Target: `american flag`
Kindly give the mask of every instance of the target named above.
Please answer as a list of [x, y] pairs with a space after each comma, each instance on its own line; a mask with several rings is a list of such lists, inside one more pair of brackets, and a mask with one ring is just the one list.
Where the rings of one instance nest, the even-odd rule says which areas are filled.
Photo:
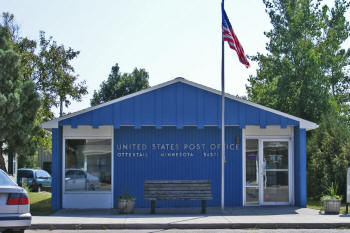
[[243, 64], [248, 68], [250, 65], [246, 57], [243, 49], [238, 39], [233, 30], [222, 3], [222, 26], [223, 40], [228, 42], [228, 43], [230, 47], [231, 48], [236, 51], [240, 61]]

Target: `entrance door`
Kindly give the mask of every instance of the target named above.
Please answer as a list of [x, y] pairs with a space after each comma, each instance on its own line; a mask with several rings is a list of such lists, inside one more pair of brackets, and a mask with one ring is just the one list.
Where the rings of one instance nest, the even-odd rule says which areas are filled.
[[266, 205], [285, 204], [289, 204], [291, 199], [290, 196], [290, 176], [289, 172], [290, 160], [290, 155], [289, 140], [263, 139], [247, 139], [246, 142], [245, 169], [245, 205]]
[[261, 183], [260, 187], [262, 204], [289, 204], [289, 150], [288, 141], [274, 140], [261, 140], [262, 150], [259, 152], [263, 154], [260, 158], [261, 162], [260, 166], [262, 171], [260, 177]]

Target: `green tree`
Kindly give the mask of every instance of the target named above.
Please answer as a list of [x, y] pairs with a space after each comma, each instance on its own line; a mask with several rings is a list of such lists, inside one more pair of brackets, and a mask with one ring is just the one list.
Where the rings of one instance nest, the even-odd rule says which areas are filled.
[[112, 69], [107, 81], [103, 81], [100, 86], [100, 90], [94, 92], [93, 97], [90, 101], [92, 106], [94, 106], [117, 98], [136, 92], [149, 87], [149, 83], [148, 82], [149, 76], [145, 69], [139, 69], [135, 68], [132, 73], [128, 74], [129, 73], [121, 73], [117, 63]]
[[52, 107], [60, 107], [60, 115], [63, 115], [63, 105], [67, 106], [71, 103], [70, 99], [77, 101], [81, 101], [82, 96], [87, 93], [86, 81], [78, 82], [78, 76], [75, 72], [74, 67], [70, 64], [72, 60], [76, 58], [81, 53], [70, 48], [66, 49], [63, 45], [58, 45], [56, 41], [54, 41], [52, 37], [46, 38], [45, 36], [45, 32], [40, 31], [39, 38], [39, 44], [35, 41], [27, 38], [19, 36], [19, 28], [14, 19], [14, 15], [4, 11], [2, 19], [2, 26], [7, 27], [11, 35], [15, 51], [20, 54], [20, 68], [24, 78], [27, 79], [32, 79], [36, 85], [36, 89], [39, 93], [41, 97], [43, 110], [41, 114], [45, 121], [52, 119], [55, 115], [52, 111]]
[[346, 191], [346, 179], [347, 169], [350, 164], [350, 132], [343, 120], [333, 113], [329, 115], [324, 115], [321, 121], [320, 127], [314, 131], [307, 145], [307, 156], [309, 157], [308, 172], [308, 183], [314, 185], [309, 185], [308, 190], [308, 197], [318, 198], [328, 190], [332, 183], [335, 185], [340, 195], [345, 195]]
[[325, 5], [321, 6], [322, 0], [297, 0], [293, 1], [285, 0], [263, 0], [269, 15], [273, 28], [265, 34], [269, 40], [266, 47], [268, 54], [257, 54], [251, 58], [259, 64], [256, 76], [250, 76], [247, 88], [249, 100], [319, 123], [321, 114], [336, 110], [341, 116], [349, 116], [350, 89], [349, 88], [350, 81], [349, 77], [350, 49], [341, 47], [343, 43], [349, 36], [350, 27], [344, 16], [350, 5], [346, 0], [335, 0], [335, 6], [331, 9]]
[[273, 28], [265, 34], [269, 40], [266, 46], [267, 54], [257, 54], [251, 58], [259, 64], [256, 76], [250, 76], [247, 88], [249, 99], [253, 101], [321, 124], [320, 128], [308, 134], [307, 152], [308, 166], [308, 194], [312, 197], [318, 197], [324, 193], [333, 182], [340, 192], [344, 195], [346, 169], [349, 165], [350, 119], [349, 109], [350, 97], [350, 79], [349, 75], [350, 55], [350, 49], [342, 47], [344, 42], [349, 38], [350, 26], [345, 17], [350, 5], [346, 0], [335, 0], [334, 8], [330, 8], [326, 5], [322, 5], [322, 0], [263, 0], [270, 18]]
[[34, 123], [37, 111], [40, 105], [40, 100], [39, 96], [35, 90], [35, 85], [32, 80], [25, 80], [20, 71], [19, 54], [14, 51], [14, 45], [11, 39], [11, 35], [8, 27], [0, 26], [0, 168], [6, 171], [3, 155], [4, 153], [8, 154], [10, 159], [16, 153], [22, 153], [29, 150], [27, 146], [31, 140], [31, 136], [36, 127]]
[[59, 106], [63, 115], [63, 104], [70, 105], [70, 99], [80, 101], [82, 96], [87, 93], [86, 89], [85, 82], [77, 83], [77, 76], [74, 72], [74, 68], [69, 63], [80, 53], [70, 48], [66, 50], [63, 45], [58, 45], [52, 38], [46, 39], [44, 32], [40, 32], [40, 37], [39, 44], [35, 41], [25, 37], [21, 37], [19, 33], [19, 28], [15, 21], [13, 14], [5, 12], [2, 18], [2, 26], [7, 28], [10, 33], [14, 51], [19, 55], [19, 71], [23, 80], [30, 80], [34, 81], [36, 90], [39, 94], [41, 98], [41, 105], [36, 115], [34, 123], [33, 132], [31, 132], [31, 139], [26, 145], [26, 150], [19, 154], [18, 167], [32, 167], [36, 164], [34, 160], [40, 146], [44, 151], [51, 151], [51, 133], [41, 128], [40, 124], [45, 121], [52, 119], [54, 117], [53, 108]]
[[87, 94], [87, 88], [84, 81], [80, 82], [77, 82], [77, 76], [73, 67], [70, 62], [79, 55], [79, 51], [75, 51], [71, 48], [65, 49], [64, 45], [57, 45], [56, 41], [54, 41], [52, 37], [46, 40], [45, 34], [42, 30], [40, 33], [40, 50], [38, 56], [33, 78], [42, 97], [43, 101], [43, 107], [46, 113], [50, 113], [49, 118], [53, 117], [51, 110], [52, 107], [60, 107], [60, 116], [63, 116], [63, 104], [67, 107], [71, 103], [69, 97], [76, 101], [81, 101], [83, 95]]

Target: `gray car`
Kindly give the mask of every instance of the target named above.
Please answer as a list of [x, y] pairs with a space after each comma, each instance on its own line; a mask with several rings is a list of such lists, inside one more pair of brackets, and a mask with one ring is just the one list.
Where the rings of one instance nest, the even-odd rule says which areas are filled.
[[27, 192], [23, 188], [18, 186], [4, 171], [0, 169], [0, 231], [10, 229], [16, 232], [22, 232], [31, 225], [31, 218], [29, 200]]

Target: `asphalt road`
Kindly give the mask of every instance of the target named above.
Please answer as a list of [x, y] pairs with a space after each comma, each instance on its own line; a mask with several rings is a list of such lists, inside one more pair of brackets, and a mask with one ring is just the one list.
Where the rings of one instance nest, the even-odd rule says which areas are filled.
[[350, 229], [275, 229], [277, 230], [269, 229], [259, 229], [261, 230], [247, 229], [232, 230], [230, 229], [220, 229], [216, 230], [214, 229], [206, 230], [208, 229], [202, 230], [179, 230], [175, 229], [165, 230], [157, 229], [155, 230], [28, 230], [24, 232], [29, 233], [68, 233], [72, 232], [77, 233], [115, 233], [113, 232], [122, 233], [120, 232], [127, 233], [176, 233], [180, 232], [191, 233], [288, 233], [286, 232], [295, 233], [345, 233], [349, 232], [350, 233]]

